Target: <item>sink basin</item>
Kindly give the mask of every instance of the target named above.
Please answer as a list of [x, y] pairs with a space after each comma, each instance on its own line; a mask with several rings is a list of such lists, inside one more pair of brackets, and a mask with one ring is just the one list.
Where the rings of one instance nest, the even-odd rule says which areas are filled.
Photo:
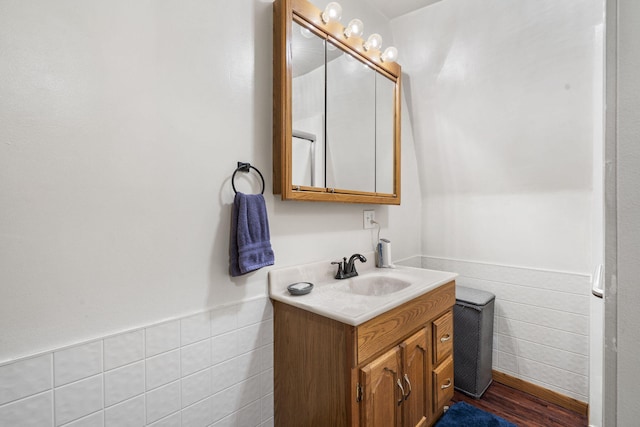
[[345, 280], [344, 283], [340, 283], [335, 286], [335, 289], [346, 293], [369, 296], [381, 296], [391, 294], [405, 289], [411, 285], [411, 283], [406, 281], [391, 277], [385, 276], [369, 274], [365, 276], [357, 276], [353, 278]]

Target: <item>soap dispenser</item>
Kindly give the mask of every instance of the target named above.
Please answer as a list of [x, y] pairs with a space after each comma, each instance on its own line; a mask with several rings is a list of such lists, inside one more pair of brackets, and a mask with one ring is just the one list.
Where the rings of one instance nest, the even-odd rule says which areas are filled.
[[391, 264], [391, 243], [388, 239], [380, 238], [377, 246], [376, 253], [376, 266], [380, 268], [392, 268], [395, 266]]

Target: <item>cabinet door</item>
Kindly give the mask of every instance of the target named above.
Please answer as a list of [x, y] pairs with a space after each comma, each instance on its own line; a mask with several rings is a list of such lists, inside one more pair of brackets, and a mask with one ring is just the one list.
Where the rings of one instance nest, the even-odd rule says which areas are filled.
[[401, 358], [400, 347], [396, 346], [361, 369], [361, 382], [363, 386], [363, 399], [361, 409], [361, 425], [368, 427], [401, 427], [401, 407], [404, 397], [400, 380]]
[[405, 388], [404, 415], [404, 423], [405, 427], [424, 426], [428, 424], [430, 412], [429, 402], [430, 378], [428, 359], [430, 356], [428, 345], [427, 330], [423, 329], [406, 340], [401, 346], [403, 350], [403, 358], [404, 370], [402, 374], [402, 379]]

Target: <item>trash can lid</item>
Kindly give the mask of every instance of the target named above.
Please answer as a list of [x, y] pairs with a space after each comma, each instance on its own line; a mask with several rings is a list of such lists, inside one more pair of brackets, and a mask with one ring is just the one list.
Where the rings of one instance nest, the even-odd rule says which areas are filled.
[[456, 300], [470, 304], [478, 305], [483, 306], [494, 300], [495, 296], [494, 294], [489, 292], [461, 286], [456, 285], [455, 292], [456, 290]]

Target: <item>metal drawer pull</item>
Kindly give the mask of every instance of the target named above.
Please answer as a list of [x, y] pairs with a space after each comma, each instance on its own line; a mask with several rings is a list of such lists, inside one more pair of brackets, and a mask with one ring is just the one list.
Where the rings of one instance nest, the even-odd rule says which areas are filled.
[[398, 406], [402, 404], [405, 393], [400, 378], [397, 379], [397, 384], [401, 391], [402, 395], [398, 401], [398, 403], [397, 401]]
[[407, 400], [411, 393], [412, 389], [411, 384], [410, 382], [407, 374], [405, 374], [404, 377], [404, 379], [408, 386], [408, 392], [405, 397], [404, 399]]
[[451, 379], [449, 377], [447, 380], [447, 383], [441, 386], [441, 389], [446, 389], [450, 387], [451, 387], [452, 383]]
[[449, 334], [446, 335], [440, 338], [440, 342], [443, 343], [450, 340], [451, 339], [451, 335]]

